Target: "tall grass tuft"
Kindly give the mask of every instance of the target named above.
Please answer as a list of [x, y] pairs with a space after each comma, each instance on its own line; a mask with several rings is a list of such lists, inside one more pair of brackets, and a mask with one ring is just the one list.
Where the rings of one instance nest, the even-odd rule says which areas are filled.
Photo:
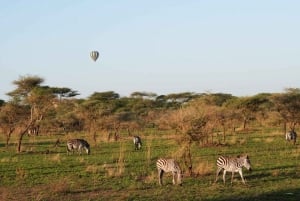
[[120, 142], [119, 158], [117, 162], [117, 169], [116, 176], [120, 176], [124, 173], [125, 169], [125, 152], [126, 150], [123, 142]]
[[68, 178], [64, 177], [65, 178], [58, 179], [57, 181], [50, 184], [50, 189], [55, 193], [60, 193], [65, 194], [69, 192], [70, 192], [70, 180]]
[[[51, 156], [50, 160], [57, 163], [60, 163], [62, 159], [61, 160], [61, 156], [58, 152], [58, 154], [54, 154], [56, 155]], [[47, 158], [46, 160], [48, 160]]]
[[148, 168], [151, 164], [151, 153], [152, 139], [154, 137], [148, 137], [147, 144], [147, 149], [146, 156], [147, 162], [146, 163], [148, 164], [146, 164]]
[[194, 173], [197, 175], [201, 176], [205, 176], [209, 175], [213, 173], [212, 170], [214, 170], [214, 167], [212, 163], [208, 163], [210, 162], [208, 161], [205, 162], [201, 162], [197, 164], [194, 168]]
[[85, 169], [86, 172], [95, 174], [100, 172], [100, 168], [101, 169], [99, 166], [95, 165], [88, 165]]
[[106, 172], [106, 175], [104, 176], [109, 177], [113, 177], [115, 176], [116, 168], [114, 165], [105, 163], [102, 165], [103, 170]]
[[16, 179], [19, 180], [24, 180], [27, 176], [26, 170], [20, 167], [16, 168]]

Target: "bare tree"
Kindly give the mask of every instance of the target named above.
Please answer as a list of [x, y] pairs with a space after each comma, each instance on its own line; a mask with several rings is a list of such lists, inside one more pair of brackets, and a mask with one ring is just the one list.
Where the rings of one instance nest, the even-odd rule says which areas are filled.
[[18, 88], [6, 94], [11, 97], [13, 102], [23, 108], [23, 113], [19, 115], [18, 126], [16, 130], [18, 135], [18, 141], [17, 152], [21, 152], [21, 146], [24, 135], [26, 134], [29, 128], [35, 125], [38, 121], [42, 120], [43, 116], [52, 104], [51, 100], [55, 97], [54, 96], [50, 88], [46, 86], [40, 86], [44, 81], [43, 79], [37, 76], [23, 76], [16, 80], [12, 82]]
[[21, 114], [25, 113], [24, 112], [24, 108], [23, 107], [13, 103], [14, 102], [9, 102], [0, 108], [0, 126], [6, 138], [6, 147], [8, 147], [9, 143], [9, 141], [13, 132], [14, 132], [17, 127], [19, 120], [20, 122]]

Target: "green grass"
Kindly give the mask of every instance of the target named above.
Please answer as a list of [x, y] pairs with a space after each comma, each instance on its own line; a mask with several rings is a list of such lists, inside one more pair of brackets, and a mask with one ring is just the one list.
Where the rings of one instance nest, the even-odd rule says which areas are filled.
[[[271, 130], [265, 133], [258, 131], [227, 136], [227, 143], [221, 146], [201, 147], [195, 145], [192, 149], [193, 163], [193, 168], [196, 174], [192, 177], [184, 175], [183, 186], [173, 186], [170, 173], [164, 176], [164, 186], [160, 187], [157, 183], [157, 172], [155, 166], [156, 159], [163, 156], [171, 157], [181, 149], [176, 140], [164, 133], [158, 135], [144, 134], [142, 150], [135, 151], [131, 138], [125, 137], [117, 142], [98, 141], [95, 145], [88, 139], [91, 145], [91, 155], [67, 155], [64, 143], [57, 148], [53, 147], [56, 137], [41, 136], [33, 138], [24, 137], [23, 153], [17, 154], [13, 138], [12, 143], [7, 149], [3, 143], [5, 139], [1, 139], [0, 150], [0, 200], [98, 200], [205, 200], [209, 201], [250, 200], [281, 200], [300, 200], [300, 178], [299, 145], [287, 144], [282, 136]], [[247, 185], [243, 185], [237, 172], [232, 186], [230, 183], [230, 172], [226, 177], [227, 183], [223, 186], [221, 174], [218, 183], [214, 183], [216, 170], [215, 161], [219, 155], [236, 155], [245, 153], [249, 154], [251, 160], [253, 172], [243, 171]], [[184, 171], [186, 171], [182, 159], [178, 158]]]

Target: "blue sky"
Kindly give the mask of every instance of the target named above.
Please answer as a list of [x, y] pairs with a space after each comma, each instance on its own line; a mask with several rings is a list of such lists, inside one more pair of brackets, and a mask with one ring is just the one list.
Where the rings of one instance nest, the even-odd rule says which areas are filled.
[[[195, 92], [228, 93], [239, 96], [246, 96], [264, 92], [283, 92], [287, 87], [300, 88], [300, 1], [294, 0], [254, 0], [250, 1], [230, 0], [199, 0], [195, 1], [159, 0], [144, 1], [136, 0], [43, 0], [2, 0], [0, 4], [0, 84], [0, 99], [9, 99], [5, 94], [16, 87], [11, 82], [24, 75], [36, 75], [45, 79], [45, 85], [60, 87], [68, 87], [81, 93], [80, 97], [86, 98], [94, 92], [113, 90], [123, 96], [129, 96], [132, 92], [139, 91], [153, 92], [159, 95], [184, 92]], [[91, 60], [88, 53], [93, 50], [98, 50], [101, 56], [96, 63]]]

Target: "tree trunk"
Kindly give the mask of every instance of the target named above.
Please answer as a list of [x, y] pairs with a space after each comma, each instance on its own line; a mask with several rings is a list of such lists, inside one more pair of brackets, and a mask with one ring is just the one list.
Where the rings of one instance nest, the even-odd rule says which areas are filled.
[[96, 137], [96, 131], [94, 131], [93, 134], [93, 138], [95, 145], [97, 144]]
[[31, 119], [29, 123], [23, 131], [19, 132], [19, 135], [17, 147], [17, 152], [20, 153], [21, 151], [22, 141], [23, 137], [27, 132], [30, 127], [35, 123], [35, 121]]
[[224, 125], [223, 127], [223, 143], [225, 143], [226, 139], [226, 129]]
[[247, 120], [248, 119], [244, 118], [243, 123], [243, 130], [247, 129], [246, 128]]
[[191, 147], [191, 142], [189, 142], [188, 147], [187, 145], [186, 150], [184, 158], [185, 164], [188, 168], [189, 174], [189, 176], [192, 176], [192, 171], [193, 173], [192, 168], [192, 162]]
[[14, 130], [15, 129], [10, 129], [6, 136], [6, 148], [8, 148], [10, 137], [11, 139], [11, 135]]
[[21, 151], [22, 140], [24, 135], [25, 135], [27, 130], [24, 131], [19, 134], [18, 142], [17, 151], [19, 154]]

